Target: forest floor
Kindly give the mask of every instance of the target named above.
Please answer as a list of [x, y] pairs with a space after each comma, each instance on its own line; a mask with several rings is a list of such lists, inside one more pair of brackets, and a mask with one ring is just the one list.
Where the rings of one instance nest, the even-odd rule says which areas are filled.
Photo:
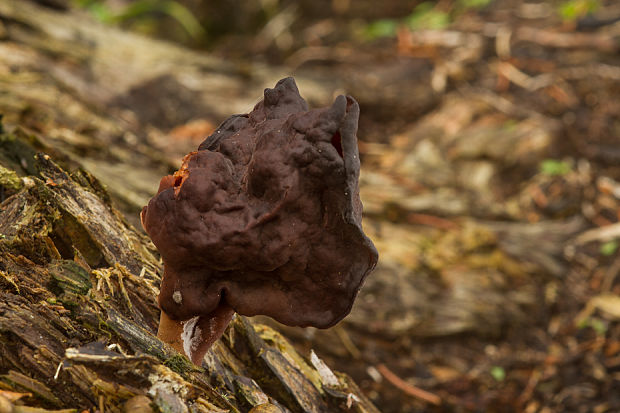
[[[325, 330], [279, 327], [306, 357], [313, 348], [329, 365], [352, 376], [363, 391], [382, 412], [620, 412], [620, 76], [620, 6], [614, 0], [600, 1], [588, 16], [567, 7], [588, 2], [529, 2], [508, 0], [492, 2], [481, 8], [457, 8], [458, 2], [443, 1], [433, 7], [416, 8], [409, 16], [369, 20], [374, 2], [326, 2], [325, 11], [285, 8], [270, 21], [277, 22], [254, 38], [242, 35], [223, 37], [212, 45], [213, 55], [233, 63], [237, 70], [261, 52], [260, 64], [273, 65], [302, 78], [300, 90], [313, 106], [326, 104], [333, 97], [313, 94], [307, 79], [336, 79], [334, 93], [351, 93], [360, 103], [361, 194], [365, 209], [364, 228], [379, 250], [380, 262], [367, 281], [350, 316], [334, 328]], [[118, 102], [128, 123], [150, 124], [148, 132], [124, 138], [123, 145], [146, 145], [160, 152], [156, 173], [171, 168], [224, 118], [218, 113], [198, 114], [192, 94], [165, 101], [166, 84], [157, 83]], [[53, 137], [43, 119], [24, 109], [20, 118], [8, 118], [49, 136], [52, 143], [64, 140], [84, 154], [114, 152], [81, 140], [90, 130]], [[134, 198], [115, 199], [133, 223], [138, 224], [136, 206], [148, 198], [137, 190]], [[121, 169], [102, 180], [110, 187], [126, 185]], [[173, 117], [152, 107], [166, 104], [187, 114]], [[142, 183], [155, 189], [160, 174], [144, 172]], [[83, 162], [96, 175], [106, 172], [105, 162]], [[346, 5], [366, 23], [352, 23], [346, 16]], [[387, 1], [385, 7], [398, 15], [401, 1]], [[115, 155], [129, 164], [139, 158]]]
[[[570, 15], [572, 2], [495, 2], [483, 9], [459, 11], [452, 7], [417, 8], [408, 18], [379, 20], [366, 27], [367, 33], [387, 35], [365, 42], [338, 40], [338, 18], [326, 18], [294, 29], [315, 40], [283, 60], [295, 70], [330, 71], [369, 92], [361, 98], [362, 118], [359, 134], [363, 166], [362, 193], [366, 217], [365, 228], [380, 250], [380, 263], [363, 290], [350, 318], [329, 331], [283, 329], [306, 351], [315, 347], [334, 367], [350, 374], [383, 412], [437, 411], [536, 412], [610, 412], [620, 410], [620, 143], [620, 5], [605, 1], [589, 16]], [[423, 26], [434, 18], [448, 20], [435, 30]]]

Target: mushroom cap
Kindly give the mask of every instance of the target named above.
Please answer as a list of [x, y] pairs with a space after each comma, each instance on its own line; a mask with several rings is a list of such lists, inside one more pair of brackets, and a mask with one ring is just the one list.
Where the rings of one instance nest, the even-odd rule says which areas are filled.
[[179, 171], [162, 179], [158, 193], [143, 210], [141, 216], [143, 225], [162, 255], [164, 266], [159, 305], [168, 316], [177, 320], [187, 320], [198, 315], [208, 315], [222, 305], [228, 305], [240, 314], [249, 316], [264, 314], [288, 325], [325, 328], [334, 325], [348, 314], [365, 278], [376, 265], [378, 254], [371, 240], [364, 234], [361, 224], [362, 208], [358, 184], [360, 166], [356, 134], [360, 107], [352, 97], [338, 96], [331, 107], [311, 110], [300, 96], [294, 78], [286, 78], [264, 92], [264, 98], [250, 113], [230, 117], [193, 152], [186, 156]]

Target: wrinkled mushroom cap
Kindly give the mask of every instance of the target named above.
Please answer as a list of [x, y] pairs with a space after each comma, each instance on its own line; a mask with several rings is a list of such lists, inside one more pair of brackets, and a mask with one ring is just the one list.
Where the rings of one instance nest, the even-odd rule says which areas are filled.
[[377, 251], [361, 228], [362, 205], [359, 196], [358, 179], [360, 166], [356, 135], [359, 107], [352, 97], [339, 96], [330, 108], [309, 110], [291, 77], [278, 82], [274, 89], [265, 89], [264, 98], [249, 114], [231, 116], [193, 152], [186, 156], [179, 172], [162, 179], [158, 193], [141, 212], [143, 225], [162, 255], [165, 270], [159, 298], [160, 307], [171, 319], [182, 320], [212, 313], [218, 306], [227, 304], [242, 315], [267, 315], [287, 325], [325, 327], [332, 326], [348, 314], [364, 280], [377, 262]]

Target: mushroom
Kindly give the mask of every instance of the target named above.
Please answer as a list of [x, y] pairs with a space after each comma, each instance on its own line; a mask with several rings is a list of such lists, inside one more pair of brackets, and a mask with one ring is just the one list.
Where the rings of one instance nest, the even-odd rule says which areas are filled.
[[293, 77], [279, 81], [275, 87], [264, 91], [264, 97], [249, 114], [235, 115], [226, 120], [194, 151], [185, 156], [179, 170], [172, 175], [162, 178], [158, 192], [141, 211], [141, 223], [162, 255], [164, 270], [158, 302], [162, 311], [158, 337], [184, 353], [196, 364], [200, 364], [206, 351], [223, 333], [235, 312], [245, 316], [266, 315], [286, 325], [329, 328], [348, 315], [362, 283], [377, 263], [378, 254], [372, 242], [364, 233], [361, 225], [362, 211], [358, 183], [360, 165], [356, 134], [360, 107], [352, 97], [338, 96], [331, 107], [311, 110], [300, 95]]

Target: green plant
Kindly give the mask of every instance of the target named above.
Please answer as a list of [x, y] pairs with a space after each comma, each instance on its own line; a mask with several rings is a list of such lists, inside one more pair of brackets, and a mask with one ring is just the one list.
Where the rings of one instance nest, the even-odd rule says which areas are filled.
[[559, 160], [551, 159], [547, 159], [542, 161], [539, 167], [541, 173], [548, 175], [555, 176], [564, 175], [568, 174], [571, 170], [571, 166], [568, 162]]
[[504, 368], [500, 366], [493, 366], [490, 371], [491, 376], [497, 381], [499, 382], [503, 381], [506, 377], [506, 373]]
[[458, 0], [457, 3], [459, 6], [465, 9], [479, 9], [485, 7], [490, 4], [493, 0]]
[[180, 3], [172, 0], [139, 0], [131, 3], [121, 10], [116, 12], [111, 9], [104, 0], [74, 0], [74, 3], [79, 7], [87, 9], [96, 18], [100, 21], [107, 23], [119, 24], [132, 20], [148, 20], [151, 15], [155, 13], [159, 13], [170, 17], [177, 21], [181, 26], [191, 37], [196, 38], [205, 36], [205, 32], [199, 21], [193, 16], [192, 12]]
[[381, 19], [368, 24], [365, 29], [364, 32], [365, 37], [371, 40], [384, 37], [393, 37], [396, 33], [398, 25], [397, 21], [393, 19]]
[[405, 23], [411, 30], [422, 29], [443, 29], [451, 23], [451, 16], [447, 13], [436, 9], [434, 4], [431, 2], [423, 2], [414, 8], [413, 12], [409, 16], [405, 18]]
[[457, 0], [444, 10], [436, 8], [436, 2], [426, 1], [421, 3], [416, 6], [409, 15], [401, 19], [380, 19], [372, 22], [367, 25], [364, 30], [364, 35], [368, 40], [372, 40], [383, 37], [393, 37], [396, 33], [399, 26], [407, 27], [411, 30], [430, 29], [441, 29], [445, 28], [453, 22], [456, 17], [470, 9], [480, 9], [490, 4], [494, 0]]
[[74, 0], [74, 3], [77, 7], [85, 9], [91, 14], [98, 20], [102, 22], [106, 22], [112, 17], [113, 13], [109, 6], [105, 2], [104, 0]]
[[618, 250], [619, 244], [618, 240], [613, 239], [615, 240], [611, 240], [604, 243], [600, 246], [600, 252], [602, 255], [609, 256], [613, 255]]
[[577, 326], [578, 328], [582, 329], [590, 327], [595, 331], [597, 335], [602, 336], [606, 334], [608, 328], [606, 323], [602, 320], [598, 318], [594, 317], [589, 317], [582, 320]]
[[563, 20], [568, 21], [572, 21], [591, 13], [598, 9], [600, 5], [600, 0], [569, 0], [561, 3], [558, 7], [558, 11]]

